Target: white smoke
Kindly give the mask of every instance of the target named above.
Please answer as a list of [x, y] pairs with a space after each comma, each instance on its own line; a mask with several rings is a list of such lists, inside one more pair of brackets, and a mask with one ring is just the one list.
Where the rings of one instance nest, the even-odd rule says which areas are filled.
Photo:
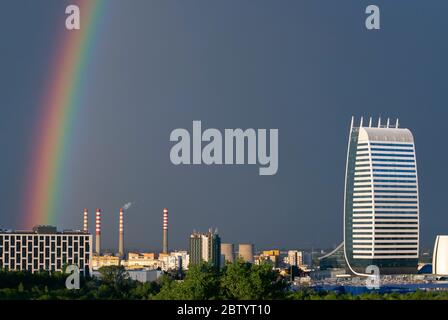
[[121, 207], [125, 210], [127, 210], [134, 204], [131, 202], [129, 202], [125, 204]]

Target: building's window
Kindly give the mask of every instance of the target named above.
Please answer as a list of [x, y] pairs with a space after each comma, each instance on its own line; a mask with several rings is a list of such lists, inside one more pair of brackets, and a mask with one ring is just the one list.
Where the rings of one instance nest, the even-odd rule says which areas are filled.
[[378, 204], [416, 204], [418, 203], [417, 200], [392, 200], [386, 199], [388, 200], [383, 200], [383, 198], [375, 198], [375, 203]]
[[391, 195], [382, 195], [376, 194], [375, 197], [375, 199], [389, 199], [404, 198], [415, 199], [418, 197], [416, 196], [411, 196], [401, 195], [397, 196]]
[[382, 182], [385, 183], [383, 182], [390, 183], [416, 183], [416, 180], [395, 180], [379, 179], [374, 179], [374, 183]]
[[392, 173], [396, 172], [403, 173], [409, 172], [407, 173], [414, 173], [417, 171], [414, 169], [373, 169], [373, 172], [385, 172]]
[[415, 170], [415, 165], [411, 164], [383, 164], [379, 163], [381, 164], [373, 164], [373, 167], [391, 167], [408, 168], [414, 168]]
[[[374, 178], [402, 178], [415, 179], [417, 178], [416, 175], [400, 175], [380, 174], [373, 174]], [[394, 180], [391, 182], [402, 182], [403, 180], [399, 179], [401, 180]], [[414, 180], [413, 182], [415, 182]]]
[[376, 189], [375, 192], [377, 194], [381, 193], [392, 194], [417, 194], [417, 190], [415, 188], [417, 187], [411, 187], [411, 189], [409, 190], [382, 190]]
[[[381, 162], [396, 163], [394, 162], [401, 163], [415, 163], [415, 160], [406, 159], [388, 158], [376, 158], [376, 157], [372, 159], [372, 162], [374, 162], [373, 166], [375, 166], [377, 165], [376, 162]], [[366, 161], [370, 160], [368, 159], [364, 160]], [[361, 161], [363, 160], [358, 160]]]
[[365, 183], [369, 183], [372, 181], [369, 179], [366, 179], [362, 180], [354, 180], [355, 182], [355, 186], [357, 186], [359, 184]]
[[[374, 185], [375, 189], [375, 191], [379, 192], [376, 189], [381, 188], [405, 188], [410, 189], [412, 190], [417, 188], [417, 186], [415, 185], [398, 185], [394, 184], [388, 185], [380, 185], [376, 184]], [[396, 193], [396, 191], [391, 191], [393, 190], [387, 192], [392, 192]]]
[[375, 206], [375, 209], [418, 209], [418, 207], [416, 206]]
[[413, 144], [405, 143], [393, 143], [375, 142], [371, 142], [371, 146], [388, 146], [405, 147], [414, 147], [414, 145]]
[[412, 149], [394, 149], [382, 148], [372, 147], [371, 150], [374, 151], [380, 151], [397, 152], [412, 153], [415, 151]]

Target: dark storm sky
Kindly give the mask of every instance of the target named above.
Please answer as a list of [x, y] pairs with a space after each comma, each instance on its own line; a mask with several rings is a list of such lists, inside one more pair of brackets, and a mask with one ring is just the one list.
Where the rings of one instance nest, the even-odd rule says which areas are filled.
[[[116, 248], [118, 208], [127, 201], [136, 202], [126, 214], [127, 247], [151, 250], [160, 248], [162, 207], [170, 209], [170, 244], [172, 248], [186, 248], [189, 234], [193, 229], [205, 231], [209, 226], [217, 227], [224, 242], [252, 242], [259, 248], [279, 246], [284, 248], [329, 247], [342, 241], [343, 191], [347, 140], [350, 116], [399, 117], [401, 126], [413, 130], [416, 143], [421, 199], [421, 238], [423, 246], [432, 246], [436, 234], [448, 233], [448, 213], [445, 207], [448, 176], [447, 125], [448, 1], [333, 1], [241, 0], [117, 1], [107, 0], [102, 12], [103, 22], [89, 63], [83, 110], [77, 115], [70, 147], [70, 163], [64, 171], [63, 195], [57, 219], [59, 228], [80, 228], [82, 208], [89, 207], [92, 227], [94, 207], [103, 208], [104, 247]], [[43, 85], [47, 80], [58, 29], [64, 27], [65, 6], [76, 1], [49, 1], [2, 0], [0, 6], [0, 142], [2, 153], [0, 160], [1, 227], [15, 228], [23, 206], [23, 191], [28, 181], [25, 170], [33, 158], [30, 154], [31, 132], [40, 112]], [[279, 128], [279, 170], [276, 176], [258, 176], [258, 166], [173, 166], [169, 158], [169, 133], [176, 128], [191, 128], [193, 120], [202, 120], [203, 128]], [[376, 3], [381, 8], [381, 31], [365, 30], [365, 6]]]

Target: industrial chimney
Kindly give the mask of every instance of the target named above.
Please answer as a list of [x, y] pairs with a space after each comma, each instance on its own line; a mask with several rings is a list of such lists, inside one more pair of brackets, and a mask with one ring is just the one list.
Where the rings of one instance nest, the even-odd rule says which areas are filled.
[[163, 245], [162, 252], [164, 253], [168, 253], [168, 210], [169, 209], [165, 208], [163, 210]]
[[124, 209], [122, 208], [120, 208], [119, 219], [119, 246], [118, 253], [120, 258], [124, 256], [124, 225], [123, 221], [124, 215]]
[[96, 210], [96, 240], [95, 242], [96, 246], [95, 251], [97, 255], [100, 255], [101, 251], [101, 211], [98, 207]]
[[88, 209], [85, 208], [84, 210], [83, 217], [83, 232], [88, 233]]

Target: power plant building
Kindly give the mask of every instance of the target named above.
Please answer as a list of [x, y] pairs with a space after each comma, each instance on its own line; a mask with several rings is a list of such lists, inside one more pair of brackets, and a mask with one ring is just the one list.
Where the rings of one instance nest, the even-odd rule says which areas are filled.
[[254, 263], [254, 245], [252, 244], [239, 244], [238, 255], [239, 258], [246, 262], [253, 263]]
[[165, 208], [163, 210], [163, 226], [162, 224], [163, 232], [163, 236], [162, 253], [163, 253], [167, 254], [169, 249], [168, 248], [168, 210], [169, 209]]
[[232, 244], [226, 243], [222, 243], [221, 246], [221, 253], [223, 258], [225, 262], [230, 262], [230, 263], [234, 262], [234, 245]]
[[100, 255], [101, 253], [101, 211], [100, 209], [96, 209], [95, 218], [95, 230], [96, 234], [95, 243], [95, 253], [96, 255]]
[[125, 209], [121, 208], [119, 214], [119, 236], [118, 255], [121, 259], [122, 258], [125, 256], [124, 247], [124, 210]]

